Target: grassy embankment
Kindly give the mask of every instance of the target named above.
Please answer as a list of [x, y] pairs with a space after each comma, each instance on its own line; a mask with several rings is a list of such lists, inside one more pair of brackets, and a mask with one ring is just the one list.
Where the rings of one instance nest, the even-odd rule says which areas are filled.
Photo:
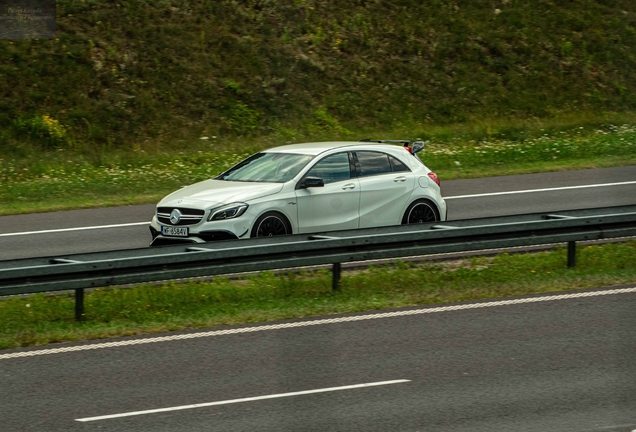
[[0, 214], [151, 202], [177, 187], [215, 174], [249, 152], [285, 142], [363, 138], [422, 138], [432, 143], [426, 161], [443, 179], [634, 163], [634, 149], [622, 141], [634, 142], [632, 132], [604, 136], [593, 132], [636, 122], [636, 3], [626, 0], [611, 2], [579, 0], [565, 4], [548, 0], [494, 3], [482, 0], [459, 4], [436, 2], [368, 2], [293, 0], [270, 2], [203, 0], [193, 2], [155, 1], [58, 0], [57, 39], [0, 41], [0, 102]]
[[277, 276], [269, 271], [240, 281], [220, 278], [205, 282], [170, 283], [162, 286], [144, 285], [128, 289], [97, 289], [86, 294], [86, 322], [74, 322], [74, 300], [72, 295], [37, 295], [0, 301], [0, 349], [40, 345], [55, 342], [80, 340], [199, 328], [231, 324], [248, 323], [340, 313], [550, 292], [632, 283], [636, 282], [636, 242], [629, 243], [579, 247], [577, 268], [566, 268], [566, 249], [533, 254], [515, 255], [503, 254], [492, 258], [480, 257], [444, 263], [404, 263], [343, 274], [341, 292], [331, 291], [331, 275], [325, 271]]
[[[213, 177], [259, 148], [254, 140], [250, 147], [224, 151], [204, 142], [198, 150], [163, 152], [151, 154], [129, 154], [121, 153], [109, 156], [110, 164], [94, 166], [81, 157], [61, 151], [45, 160], [8, 161], [0, 169], [0, 181], [4, 186], [0, 191], [0, 215], [79, 208], [148, 203], [155, 203], [168, 193], [182, 186]], [[636, 127], [627, 125], [592, 128], [588, 126], [539, 134], [520, 140], [487, 139], [470, 139], [465, 136], [454, 138], [430, 138], [421, 157], [429, 167], [437, 172], [443, 182], [450, 179], [480, 177], [562, 170], [605, 167], [636, 164]], [[529, 134], [530, 130], [526, 129], [518, 133]]]

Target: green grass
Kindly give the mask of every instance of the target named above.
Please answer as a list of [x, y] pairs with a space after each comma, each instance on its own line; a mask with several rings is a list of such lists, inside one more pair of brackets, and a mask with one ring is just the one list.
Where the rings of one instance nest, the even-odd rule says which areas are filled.
[[[181, 143], [172, 149], [163, 148], [152, 151], [139, 150], [89, 151], [84, 152], [64, 150], [42, 152], [35, 148], [25, 149], [19, 157], [6, 155], [0, 161], [0, 215], [92, 207], [153, 203], [182, 186], [213, 177], [255, 151], [281, 143], [280, 138], [246, 139], [239, 142], [221, 140], [212, 136], [207, 139]], [[467, 128], [433, 128], [426, 131], [414, 129], [419, 135], [403, 132], [365, 134], [364, 130], [355, 138], [350, 134], [319, 136], [312, 139], [355, 139], [360, 136], [421, 138], [426, 140], [426, 148], [420, 155], [426, 164], [438, 174], [442, 181], [455, 179], [636, 164], [636, 126], [625, 124], [621, 125], [586, 123], [582, 126], [561, 125], [513, 127], [509, 124]]]
[[13, 298], [0, 300], [0, 349], [41, 345], [56, 342], [92, 339], [228, 325], [391, 308], [571, 290], [632, 283], [636, 282], [636, 241], [624, 243], [579, 247], [576, 268], [566, 268], [566, 249], [558, 248], [549, 252], [468, 258], [458, 261], [416, 264], [399, 262], [394, 265], [343, 273], [340, 292], [331, 291], [331, 274], [325, 271], [277, 276], [269, 272], [239, 280], [216, 278], [211, 281], [194, 281], [161, 285], [142, 285], [125, 289], [96, 289], [85, 294], [86, 320], [79, 323], [74, 321], [74, 299], [72, 295], [35, 295], [25, 298]]

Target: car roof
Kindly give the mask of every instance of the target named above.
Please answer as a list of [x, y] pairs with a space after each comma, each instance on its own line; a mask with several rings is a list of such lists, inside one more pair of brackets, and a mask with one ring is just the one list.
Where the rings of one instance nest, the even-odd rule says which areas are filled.
[[358, 147], [383, 149], [395, 148], [395, 145], [371, 143], [367, 142], [345, 141], [336, 141], [332, 142], [323, 142], [303, 143], [280, 146], [264, 150], [267, 153], [291, 153], [309, 155], [315, 156], [332, 149], [343, 148]]

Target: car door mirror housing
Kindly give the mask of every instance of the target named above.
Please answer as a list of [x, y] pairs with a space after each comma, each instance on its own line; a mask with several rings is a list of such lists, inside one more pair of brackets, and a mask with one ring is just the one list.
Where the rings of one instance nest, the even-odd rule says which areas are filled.
[[307, 177], [300, 183], [299, 188], [323, 187], [324, 187], [324, 182], [322, 178], [308, 176], [310, 177]]

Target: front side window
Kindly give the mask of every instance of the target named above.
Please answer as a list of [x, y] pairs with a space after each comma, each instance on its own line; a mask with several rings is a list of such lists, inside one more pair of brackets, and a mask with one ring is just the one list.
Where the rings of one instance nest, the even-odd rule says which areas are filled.
[[340, 153], [328, 156], [317, 162], [315, 166], [311, 168], [307, 174], [308, 177], [317, 177], [323, 179], [324, 183], [326, 184], [349, 179], [351, 178], [351, 173], [348, 153]]
[[216, 180], [255, 182], [276, 182], [280, 183], [288, 181], [297, 175], [300, 171], [313, 157], [309, 155], [292, 154], [282, 153], [270, 153], [262, 152], [251, 156], [217, 177]]

